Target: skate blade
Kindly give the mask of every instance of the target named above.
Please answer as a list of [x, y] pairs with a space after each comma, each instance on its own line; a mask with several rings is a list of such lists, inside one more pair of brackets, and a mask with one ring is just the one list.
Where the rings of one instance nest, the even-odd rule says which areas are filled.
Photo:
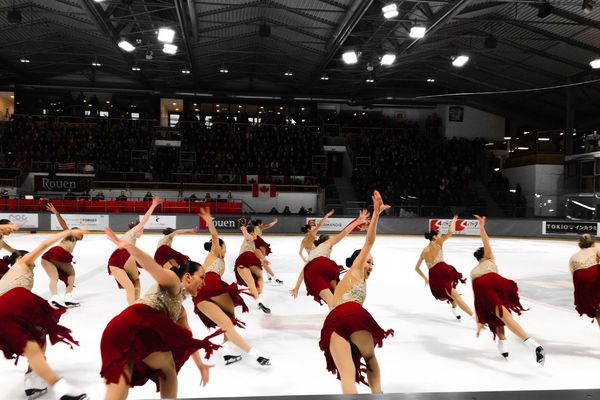
[[49, 389], [46, 388], [42, 389], [31, 389], [25, 390], [25, 393], [27, 397], [27, 400], [34, 400], [45, 395], [48, 391], [48, 390]]
[[242, 357], [240, 356], [226, 355], [228, 356], [224, 356], [225, 364], [226, 365], [228, 365], [233, 364], [242, 360]]
[[67, 306], [53, 301], [53, 302], [50, 303], [52, 307], [56, 308], [57, 309], [63, 309], [68, 308]]
[[79, 303], [65, 303], [66, 308], [74, 308], [79, 307], [82, 305]]

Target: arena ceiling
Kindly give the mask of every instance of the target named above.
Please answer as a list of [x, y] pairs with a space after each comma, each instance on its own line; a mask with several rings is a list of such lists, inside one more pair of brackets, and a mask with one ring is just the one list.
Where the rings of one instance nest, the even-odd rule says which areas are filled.
[[[382, 8], [393, 1], [359, 0], [0, 0], [0, 84], [69, 86], [182, 92], [340, 99], [361, 104], [462, 101], [555, 116], [564, 114], [567, 89], [507, 95], [452, 97], [414, 100], [420, 96], [459, 92], [512, 91], [583, 82], [600, 78], [600, 73], [590, 67], [589, 61], [600, 57], [600, 3], [596, 0], [518, 1], [464, 0], [395, 0], [399, 14], [390, 20], [383, 17]], [[600, 84], [579, 85], [572, 90], [578, 113], [595, 115], [599, 105]], [[175, 30], [176, 55], [165, 54], [156, 33], [162, 26]], [[352, 49], [359, 53], [358, 63], [351, 65], [343, 63], [341, 53]], [[428, 30], [424, 39], [412, 39], [408, 34], [413, 25], [425, 26]], [[463, 68], [451, 65], [453, 57], [466, 53], [471, 59]], [[380, 57], [386, 53], [396, 54], [396, 60], [392, 66], [381, 66]], [[124, 51], [117, 45], [125, 39], [136, 48], [130, 52]]]

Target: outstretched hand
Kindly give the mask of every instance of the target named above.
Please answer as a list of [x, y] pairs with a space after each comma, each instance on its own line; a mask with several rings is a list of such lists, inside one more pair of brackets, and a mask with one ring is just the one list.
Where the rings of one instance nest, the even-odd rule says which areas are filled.
[[474, 215], [474, 216], [479, 222], [480, 226], [485, 226], [486, 218], [485, 216]]
[[363, 224], [367, 222], [370, 215], [370, 213], [365, 209], [364, 209], [360, 211], [359, 215], [355, 221], [359, 223], [359, 225]]
[[156, 207], [164, 202], [165, 201], [158, 196], [154, 196], [152, 200], [152, 206]]
[[292, 288], [294, 289], [290, 290], [290, 293], [295, 300], [298, 297], [299, 289], [300, 288]]
[[199, 367], [199, 368], [201, 375], [201, 386], [205, 386], [209, 382], [210, 368], [212, 368], [215, 366], [212, 364], [203, 364], [203, 365]]
[[209, 223], [214, 220], [210, 212], [210, 208], [206, 207], [207, 208], [202, 207], [199, 209], [200, 215], [204, 220], [207, 223]]
[[52, 203], [47, 203], [46, 206], [47, 211], [49, 211], [53, 213], [56, 213], [57, 211], [53, 205]]
[[122, 248], [129, 244], [129, 242], [125, 240], [118, 238], [114, 232], [110, 227], [105, 227], [104, 231], [110, 241], [112, 241], [117, 247]]
[[331, 210], [323, 217], [327, 218], [333, 215], [335, 211], [336, 210]]
[[373, 207], [373, 213], [375, 214], [379, 214], [386, 210], [390, 208], [390, 206], [385, 204], [384, 203], [380, 194], [377, 190], [375, 190], [372, 197]]

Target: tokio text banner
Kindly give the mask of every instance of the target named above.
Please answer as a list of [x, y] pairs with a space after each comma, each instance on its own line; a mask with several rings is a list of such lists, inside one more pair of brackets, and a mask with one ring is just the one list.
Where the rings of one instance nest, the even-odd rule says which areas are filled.
[[[105, 227], [109, 226], [109, 215], [103, 214], [60, 214], [69, 228], [73, 228], [75, 227], [92, 231], [103, 231]], [[50, 220], [51, 224], [51, 230], [60, 230], [64, 229], [60, 225], [56, 217], [52, 215]]]
[[22, 228], [39, 228], [39, 221], [38, 214], [32, 213], [22, 213], [14, 212], [12, 213], [0, 213], [0, 219], [7, 219], [14, 223], [19, 225]]
[[582, 234], [588, 233], [594, 236], [598, 236], [599, 230], [599, 223], [595, 222], [575, 221], [543, 221], [542, 233], [545, 235], [550, 234], [555, 234], [571, 236], [576, 236]]
[[[154, 215], [150, 217], [150, 218], [147, 224], [145, 225], [145, 229], [156, 230], [161, 230], [167, 228], [171, 228], [176, 229], [176, 216], [168, 215]], [[139, 215], [140, 222], [143, 218], [143, 215]]]
[[[460, 235], [472, 235], [477, 236], [480, 234], [479, 229], [479, 222], [476, 220], [468, 220], [458, 219], [456, 223], [455, 230], [455, 234]], [[447, 233], [451, 223], [453, 219], [429, 219], [429, 230], [437, 230], [441, 233]]]

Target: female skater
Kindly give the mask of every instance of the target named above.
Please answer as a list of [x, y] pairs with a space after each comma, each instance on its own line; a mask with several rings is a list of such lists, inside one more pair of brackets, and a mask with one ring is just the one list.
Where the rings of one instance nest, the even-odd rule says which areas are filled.
[[[0, 219], [0, 249], [4, 249], [10, 254], [14, 253], [15, 249], [11, 247], [11, 246], [4, 242], [3, 237], [10, 235], [14, 231], [19, 229], [19, 226], [13, 223], [7, 219]], [[0, 259], [0, 279], [7, 271], [8, 273], [9, 268], [8, 264], [2, 259]]]
[[[116, 249], [111, 255], [108, 262], [108, 273], [114, 276], [119, 288], [125, 288], [127, 301], [129, 305], [133, 304], [139, 297], [141, 288], [140, 289], [139, 272], [135, 261], [124, 246]], [[134, 221], [130, 222], [129, 226], [130, 230], [121, 237], [123, 239], [135, 245], [137, 239], [143, 234], [144, 226], [147, 222], [155, 209], [163, 201], [158, 197], [154, 197], [150, 207], [140, 222]]]
[[163, 230], [164, 237], [158, 242], [157, 249], [153, 259], [160, 265], [167, 269], [180, 264], [190, 259], [188, 256], [178, 252], [171, 247], [174, 237], [179, 234], [192, 233], [196, 233], [196, 230], [192, 229], [181, 229], [175, 230], [171, 228], [167, 228]]
[[208, 329], [218, 326], [225, 332], [224, 357], [226, 365], [239, 361], [243, 358], [238, 354], [230, 354], [240, 352], [229, 345], [230, 342], [257, 360], [260, 365], [270, 365], [269, 359], [265, 357], [255, 348], [250, 346], [236, 330], [236, 326], [243, 328], [243, 323], [235, 318], [235, 307], [241, 306], [244, 313], [248, 308], [240, 295], [240, 291], [235, 283], [228, 285], [221, 278], [225, 271], [225, 263], [224, 259], [226, 251], [225, 243], [218, 237], [218, 233], [214, 225], [214, 221], [209, 209], [200, 208], [200, 213], [207, 225], [211, 236], [211, 241], [206, 243], [204, 247], [209, 253], [202, 264], [205, 272], [205, 284], [199, 290], [193, 301], [195, 305], [195, 311]]
[[[41, 264], [48, 275], [50, 281], [49, 285], [51, 296], [50, 303], [55, 307], [74, 307], [79, 306], [79, 302], [72, 294], [75, 278], [75, 271], [72, 264], [74, 247], [78, 241], [84, 239], [82, 234], [77, 236], [68, 236], [60, 241], [59, 245], [51, 248], [46, 252], [42, 256]], [[63, 230], [68, 230], [69, 228], [62, 216], [51, 203], [47, 203], [47, 210], [54, 214]], [[66, 286], [64, 298], [61, 298], [58, 294], [57, 283], [59, 279], [64, 282]]]
[[588, 234], [580, 236], [579, 243], [580, 250], [571, 257], [569, 261], [569, 269], [573, 276], [574, 292], [574, 301], [576, 310], [582, 315], [586, 315], [591, 318], [595, 318], [600, 327], [600, 269], [599, 265], [600, 257], [600, 252], [596, 246], [592, 236]]
[[339, 276], [343, 268], [335, 263], [330, 257], [333, 246], [338, 243], [357, 227], [367, 222], [368, 212], [364, 210], [359, 213], [358, 218], [348, 225], [338, 234], [332, 237], [326, 235], [322, 235], [314, 243], [314, 247], [310, 252], [308, 257], [309, 261], [305, 266], [300, 273], [295, 286], [290, 292], [294, 298], [296, 298], [301, 284], [304, 280], [306, 287], [308, 296], [313, 296], [315, 301], [322, 305], [323, 299], [331, 310], [334, 306], [333, 299], [336, 286], [340, 280]]
[[[278, 219], [274, 218], [269, 224], [263, 224], [261, 219], [256, 219], [251, 222], [254, 227], [254, 231], [256, 234], [256, 238], [254, 241], [256, 248], [261, 251], [265, 258], [272, 252], [270, 244], [264, 241], [262, 237], [263, 231], [272, 227], [278, 223]], [[264, 267], [266, 271], [269, 276], [269, 282], [274, 278], [276, 283], [281, 284], [284, 282], [276, 277], [274, 273], [269, 264], [265, 264]]]
[[333, 301], [334, 307], [325, 319], [321, 334], [319, 345], [325, 356], [328, 370], [337, 375], [341, 382], [343, 394], [357, 394], [356, 382], [361, 382], [367, 384], [362, 373], [360, 358], [363, 358], [366, 364], [367, 381], [373, 393], [381, 393], [380, 370], [374, 351], [375, 346], [382, 346], [383, 339], [392, 334], [393, 330], [384, 331], [367, 311], [362, 306], [366, 296], [366, 280], [372, 271], [374, 263], [370, 251], [375, 241], [377, 226], [380, 214], [390, 206], [385, 205], [378, 191], [374, 191], [373, 200], [373, 216], [367, 232], [366, 240], [361, 250], [356, 250], [346, 261], [349, 270], [335, 289]]
[[79, 400], [87, 398], [83, 391], [74, 388], [53, 370], [48, 363], [45, 356], [46, 346], [46, 335], [48, 335], [52, 345], [62, 341], [70, 346], [78, 343], [71, 337], [71, 331], [57, 322], [66, 309], [54, 309], [45, 300], [31, 292], [34, 276], [33, 271], [35, 260], [54, 243], [69, 236], [77, 236], [86, 233], [80, 230], [65, 230], [46, 239], [30, 252], [20, 250], [13, 252], [8, 261], [12, 266], [0, 281], [0, 349], [7, 359], [16, 359], [20, 356], [24, 356], [28, 360], [29, 366], [25, 375], [24, 386], [26, 396], [31, 399], [39, 397], [46, 393], [48, 385], [52, 385], [56, 396], [62, 400]]
[[[455, 317], [460, 321], [461, 317], [456, 309], [457, 305], [468, 315], [474, 317], [473, 312], [470, 308], [464, 301], [456, 289], [458, 282], [465, 283], [466, 281], [461, 274], [452, 266], [444, 262], [442, 249], [444, 242], [454, 234], [456, 223], [458, 216], [455, 215], [446, 234], [442, 235], [436, 229], [425, 233], [425, 238], [431, 242], [422, 250], [414, 270], [424, 279], [426, 287], [429, 284], [431, 292], [436, 299], [450, 303], [452, 306], [452, 311]], [[429, 270], [429, 279], [424, 275], [420, 269], [423, 259]]]
[[304, 256], [304, 250], [308, 257], [311, 250], [315, 249], [315, 243], [316, 237], [319, 231], [325, 223], [330, 216], [334, 214], [334, 210], [332, 210], [326, 214], [316, 226], [307, 224], [302, 227], [301, 230], [305, 235], [301, 243], [299, 253], [300, 257], [303, 261], [305, 265], [308, 261], [307, 257]]
[[127, 239], [118, 239], [110, 228], [105, 228], [108, 238], [120, 248], [126, 249], [145, 270], [155, 279], [156, 283], [147, 293], [134, 304], [128, 307], [109, 322], [104, 331], [101, 340], [102, 367], [100, 375], [104, 378], [107, 388], [105, 400], [127, 399], [129, 387], [144, 385], [150, 378], [155, 382], [162, 398], [177, 398], [177, 373], [191, 355], [200, 373], [203, 386], [208, 382], [210, 365], [203, 364], [197, 349], [205, 349], [207, 359], [212, 352], [220, 347], [209, 342], [209, 338], [221, 333], [221, 330], [203, 340], [194, 339], [188, 323], [186, 312], [182, 304], [186, 294], [196, 295], [198, 288], [204, 284], [204, 273], [200, 265], [192, 261], [187, 261], [167, 271], [155, 262], [151, 256], [139, 249]]
[[236, 278], [237, 284], [247, 286], [252, 296], [258, 303], [258, 308], [265, 313], [270, 314], [271, 310], [258, 300], [262, 293], [264, 285], [262, 267], [270, 264], [261, 251], [255, 248], [255, 240], [257, 236], [253, 226], [242, 226], [241, 229], [244, 239], [241, 246], [239, 255], [235, 262], [234, 270]]
[[484, 323], [488, 325], [494, 336], [498, 335], [498, 350], [503, 357], [507, 358], [509, 354], [506, 339], [504, 326], [506, 325], [511, 331], [524, 341], [524, 344], [535, 352], [536, 360], [539, 364], [543, 365], [545, 361], [545, 352], [542, 346], [527, 334], [523, 328], [514, 320], [511, 311], [515, 312], [519, 315], [525, 310], [520, 302], [517, 284], [513, 281], [505, 278], [498, 274], [498, 270], [487, 233], [485, 229], [486, 218], [475, 215], [478, 221], [483, 247], [477, 249], [473, 254], [479, 263], [471, 272], [471, 277], [475, 299], [475, 309], [477, 316], [478, 326], [477, 337], [483, 328]]

